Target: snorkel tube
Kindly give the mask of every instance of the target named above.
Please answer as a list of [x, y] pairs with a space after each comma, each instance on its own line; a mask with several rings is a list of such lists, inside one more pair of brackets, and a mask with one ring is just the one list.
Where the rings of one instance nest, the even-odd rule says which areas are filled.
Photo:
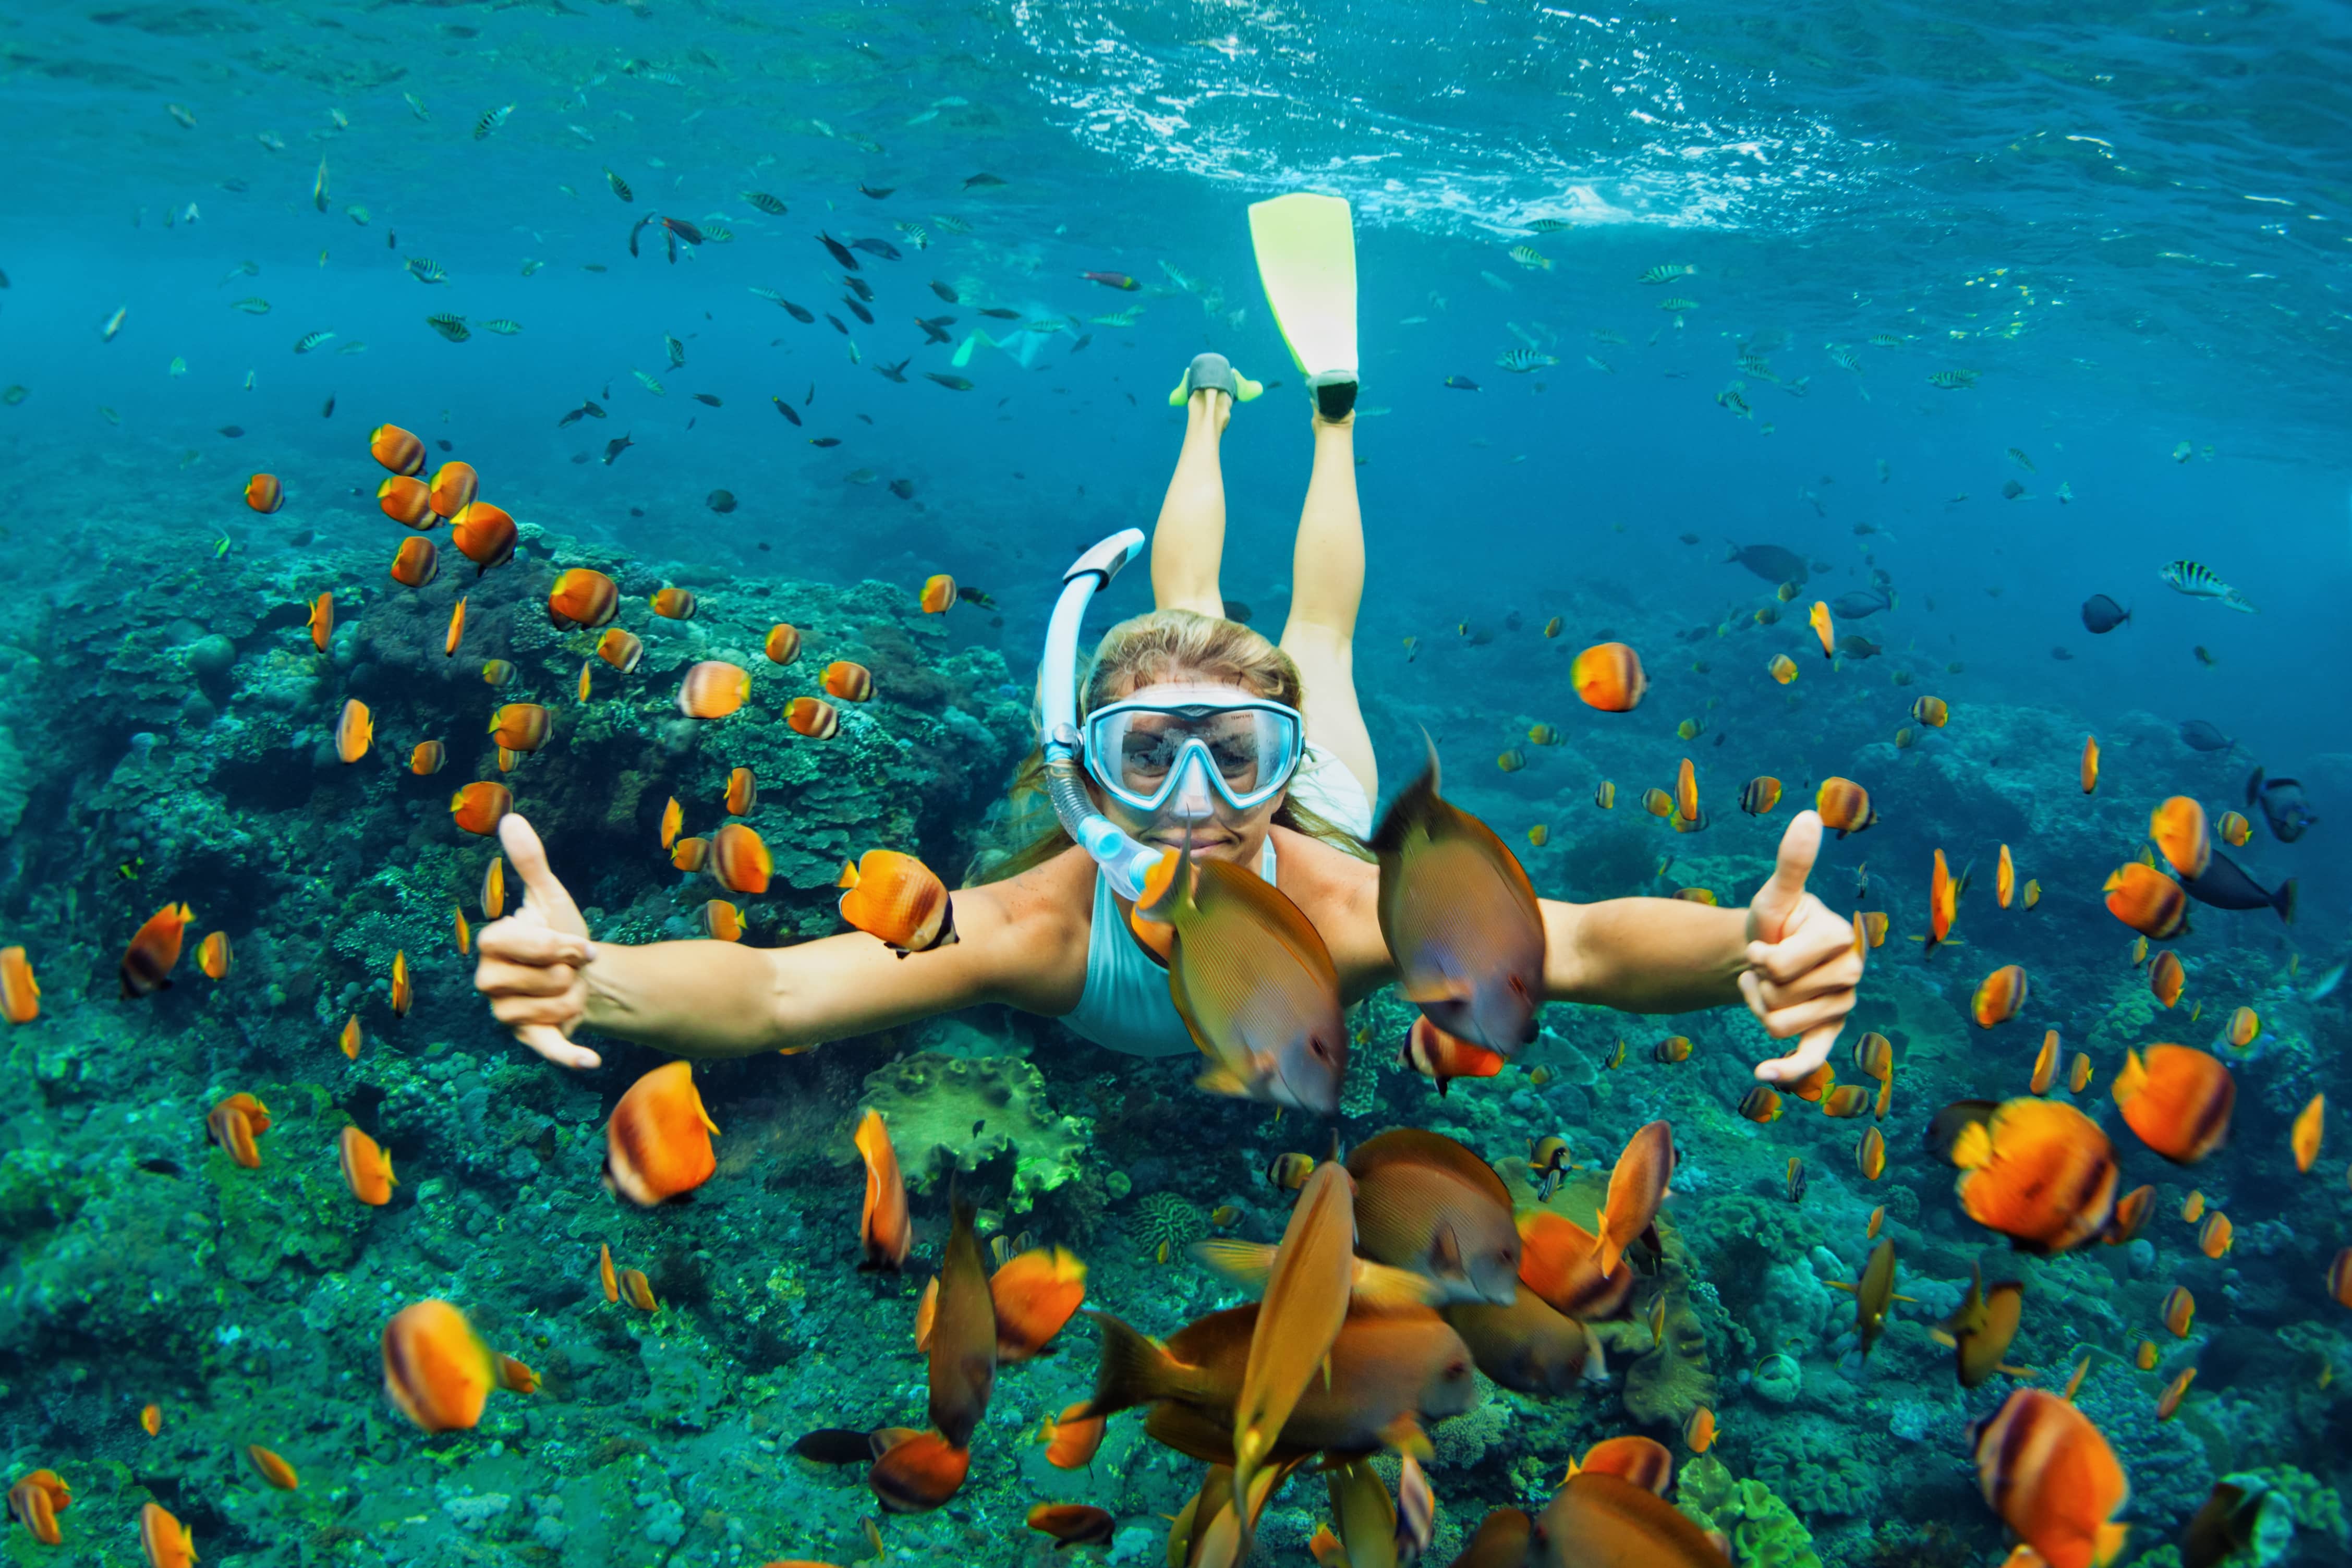
[[1095, 860], [1115, 890], [1132, 903], [1143, 898], [1147, 875], [1162, 859], [1160, 852], [1139, 843], [1097, 810], [1084, 785], [1077, 727], [1076, 653], [1081, 623], [1091, 597], [1142, 550], [1146, 538], [1140, 529], [1128, 528], [1108, 538], [1081, 555], [1065, 573], [1065, 586], [1049, 621], [1039, 682], [1043, 754], [1048, 796], [1066, 831]]

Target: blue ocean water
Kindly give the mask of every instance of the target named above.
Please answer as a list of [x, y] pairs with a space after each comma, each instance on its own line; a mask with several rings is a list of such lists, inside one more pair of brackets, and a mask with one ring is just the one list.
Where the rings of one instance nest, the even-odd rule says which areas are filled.
[[[1452, 1132], [1494, 1162], [1557, 1130], [1604, 1170], [1634, 1128], [1669, 1117], [1685, 1160], [1680, 1228], [1725, 1434], [1716, 1458], [1788, 1500], [1822, 1562], [1992, 1563], [2007, 1544], [1969, 1475], [1943, 1318], [1989, 1235], [1959, 1217], [1926, 1119], [1945, 1101], [2021, 1094], [2042, 1028], [2096, 1058], [2079, 1097], [2126, 1145], [2106, 1094], [2126, 1047], [2215, 1043], [2240, 1005], [2263, 1031], [2233, 1055], [2231, 1145], [2193, 1173], [2132, 1147], [2125, 1184], [2156, 1183], [2155, 1247], [1997, 1268], [2032, 1279], [2019, 1354], [2060, 1383], [2085, 1344], [2120, 1362], [2177, 1279], [2200, 1300], [2161, 1375], [2103, 1366], [2084, 1407], [2109, 1431], [2139, 1492], [2134, 1551], [2174, 1541], [2213, 1481], [2291, 1466], [2298, 1499], [2342, 1487], [2352, 1353], [2320, 1273], [2352, 1236], [2340, 1135], [2307, 1176], [2286, 1128], [2311, 1095], [2345, 1093], [2346, 1004], [2320, 983], [2352, 926], [2352, 15], [2336, 5], [23, 5], [0, 16], [0, 494], [16, 589], [0, 703], [0, 938], [25, 946], [43, 981], [43, 1019], [12, 1030], [4, 1200], [9, 1479], [59, 1468], [87, 1500], [64, 1518], [131, 1562], [139, 1505], [151, 1497], [196, 1523], [205, 1562], [754, 1562], [869, 1556], [856, 1473], [811, 1469], [783, 1451], [803, 1429], [916, 1424], [922, 1364], [903, 1342], [912, 1291], [871, 1291], [849, 1272], [856, 1182], [845, 1120], [868, 1075], [920, 1051], [1031, 1062], [1087, 1149], [1040, 1238], [1095, 1268], [1091, 1300], [1149, 1330], [1226, 1302], [1181, 1243], [1218, 1209], [1278, 1236], [1287, 1198], [1259, 1174], [1320, 1140], [990, 1008], [813, 1056], [719, 1067], [704, 1092], [741, 1164], [681, 1216], [604, 1208], [601, 1125], [627, 1082], [659, 1059], [609, 1051], [602, 1072], [574, 1081], [521, 1054], [488, 1019], [444, 933], [483, 848], [441, 812], [487, 706], [423, 655], [472, 568], [444, 547], [428, 616], [383, 578], [368, 430], [383, 422], [446, 445], [528, 528], [524, 560], [481, 580], [480, 612], [532, 618], [552, 565], [758, 601], [685, 658], [756, 649], [756, 622], [784, 617], [939, 675], [887, 763], [764, 785], [788, 884], [759, 945], [833, 930], [829, 880], [840, 858], [891, 841], [961, 866], [1024, 747], [1045, 612], [1078, 549], [1150, 523], [1181, 434], [1166, 392], [1195, 352], [1283, 384], [1237, 411], [1223, 594], [1271, 630], [1291, 591], [1309, 447], [1297, 373], [1256, 277], [1244, 210], [1291, 189], [1348, 196], [1357, 212], [1368, 580], [1355, 672], [1391, 796], [1419, 768], [1426, 729], [1445, 759], [1448, 793], [1519, 850], [1544, 895], [1580, 901], [1706, 889], [1744, 903], [1768, 871], [1783, 816], [1750, 821], [1734, 803], [1769, 774], [1784, 811], [1832, 774], [1864, 783], [1881, 823], [1832, 842], [1813, 885], [1839, 911], [1888, 911], [1895, 931], [1861, 991], [1906, 1055], [1875, 1186], [1851, 1172], [1853, 1128], [1734, 1115], [1761, 1032], [1718, 1010], [1675, 1021], [1699, 1045], [1686, 1067], [1649, 1062], [1663, 1021], [1551, 1009], [1536, 1084], [1461, 1082], [1444, 1100], [1384, 1070], [1376, 1108], [1343, 1124], [1350, 1143], [1405, 1121]], [[677, 885], [645, 847], [664, 794], [715, 796], [729, 765], [666, 729], [666, 676], [634, 713], [525, 766], [516, 793], [614, 940], [683, 935], [709, 890]], [[1083, 1330], [1001, 1384], [971, 1491], [948, 1511], [885, 1525], [890, 1560], [1010, 1562], [1033, 1555], [1020, 1515], [1041, 1497], [1108, 1507], [1116, 1562], [1157, 1552], [1199, 1468], [1127, 1435], [1087, 1485], [1024, 1457], [1038, 1416], [1084, 1396], [1093, 1372]], [[2298, 884], [2295, 918], [2193, 906], [2179, 1010], [2153, 1009], [2100, 887], [2168, 795], [2252, 818], [2247, 871]], [[375, 1333], [425, 1296], [456, 1299], [557, 1369], [529, 1416], [429, 1447], [375, 1396]], [[1596, 1440], [1672, 1427], [1618, 1403], [1494, 1398], [1433, 1472], [1454, 1543]], [[1885, 1202], [1924, 1302], [1864, 1362], [1825, 1278], [1855, 1276]], [[318, 765], [338, 705], [356, 692], [377, 708], [384, 756], [445, 727], [452, 772], [362, 787]], [[306, 1182], [239, 1193], [203, 1113], [267, 1084]], [[190, 955], [171, 991], [119, 1002], [114, 961], [158, 903], [194, 904]], [[403, 1171], [404, 1197], [363, 1223], [333, 1169], [335, 1128], [375, 1131]], [[1637, 714], [1576, 702], [1568, 662], [1592, 643], [1642, 649], [1653, 684]], [[628, 1239], [670, 1313], [639, 1325], [593, 1300], [592, 1246]], [[1905, 939], [1927, 925], [1928, 860], [1978, 873], [1949, 953]], [[1876, 646], [1820, 658], [1804, 609], [1883, 583], [1890, 607], [1840, 626]], [[1673, 835], [1635, 798], [1694, 758], [1713, 819]], [[2248, 804], [2249, 774], [2299, 779], [2320, 825], [2292, 843]], [[2034, 975], [2019, 1020], [1982, 1032], [1969, 993], [1996, 963]], [[2237, 1249], [2210, 1260], [2176, 1216], [2191, 1186], [2232, 1205]], [[358, 628], [315, 676], [301, 601], [331, 588]], [[1265, 1560], [1301, 1561], [1320, 1494], [1295, 1482]], [[2346, 1562], [2341, 1517], [2313, 1503], [2287, 1562]], [[2001, 844], [2042, 884], [2032, 922], [1988, 897]], [[1773, 543], [1810, 562], [1804, 594], [1724, 559]], [[194, 975], [193, 941], [236, 936], [244, 997]], [[931, 573], [982, 588], [994, 609], [912, 614]], [[268, 1445], [302, 1469], [289, 1498], [256, 1488], [237, 1450]], [[2188, 597], [2158, 579], [2201, 561], [2253, 608]], [[384, 965], [420, 958], [417, 1013], [383, 1014]], [[884, 242], [855, 253], [871, 324], [818, 237]], [[2156, 1392], [2196, 1363], [2189, 1416], [2159, 1426]], [[1095, 627], [1150, 607], [1142, 572], [1117, 583]], [[555, 703], [572, 666], [532, 663], [516, 693]], [[1802, 1392], [1752, 1392], [1761, 1363], [1794, 1355]], [[364, 1015], [376, 1054], [348, 1069], [331, 1041]], [[1196, 1121], [1201, 1156], [1167, 1148], [1154, 1114]], [[2095, 636], [2080, 610], [2095, 592], [2133, 612]], [[268, 516], [240, 499], [248, 474], [283, 481]], [[538, 654], [503, 619], [482, 658]], [[2099, 791], [2075, 782], [2084, 735], [2104, 748]], [[1402, 1004], [1359, 1058], [1393, 1061]], [[1784, 1162], [1812, 1168], [1810, 1196], [1785, 1196]], [[1911, 703], [1937, 695], [1950, 723], [1917, 724]], [[167, 1407], [164, 1436], [138, 1432], [137, 1410]]]

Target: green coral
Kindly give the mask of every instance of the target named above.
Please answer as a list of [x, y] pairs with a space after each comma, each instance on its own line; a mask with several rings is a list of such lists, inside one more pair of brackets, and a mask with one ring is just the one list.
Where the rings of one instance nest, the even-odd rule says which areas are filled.
[[1812, 1548], [1812, 1537], [1790, 1508], [1758, 1479], [1736, 1479], [1726, 1466], [1711, 1455], [1705, 1455], [1683, 1467], [1677, 1489], [1677, 1507], [1703, 1529], [1720, 1531], [1731, 1541], [1736, 1563], [1770, 1568], [1822, 1568], [1822, 1561]]
[[957, 1058], [926, 1052], [896, 1060], [867, 1076], [857, 1109], [882, 1112], [911, 1189], [925, 1193], [948, 1171], [971, 1171], [986, 1161], [1009, 1153], [1015, 1165], [1009, 1207], [1026, 1212], [1038, 1195], [1062, 1186], [1078, 1174], [1080, 1156], [1089, 1143], [1091, 1128], [1083, 1120], [1056, 1114], [1045, 1099], [1044, 1076], [1031, 1062], [1013, 1057]]

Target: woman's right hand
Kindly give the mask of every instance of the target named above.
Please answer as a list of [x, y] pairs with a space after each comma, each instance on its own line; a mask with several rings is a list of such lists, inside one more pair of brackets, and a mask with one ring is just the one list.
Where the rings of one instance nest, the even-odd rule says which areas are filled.
[[578, 906], [551, 873], [541, 840], [523, 816], [509, 813], [499, 823], [500, 844], [524, 888], [524, 903], [513, 915], [486, 925], [478, 935], [476, 988], [490, 999], [493, 1015], [523, 1043], [551, 1061], [577, 1070], [598, 1067], [601, 1057], [568, 1038], [584, 1020], [588, 988], [583, 972], [596, 952]]

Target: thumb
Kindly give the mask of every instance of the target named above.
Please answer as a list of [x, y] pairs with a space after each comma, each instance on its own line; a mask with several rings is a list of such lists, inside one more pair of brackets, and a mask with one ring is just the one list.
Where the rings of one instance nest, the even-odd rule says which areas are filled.
[[1768, 1083], [1791, 1083], [1814, 1071], [1827, 1060], [1843, 1027], [1843, 1019], [1817, 1025], [1801, 1035], [1796, 1050], [1782, 1057], [1766, 1060], [1756, 1066], [1754, 1075], [1760, 1082]]
[[590, 1070], [601, 1066], [601, 1058], [595, 1051], [573, 1042], [559, 1030], [546, 1025], [522, 1025], [514, 1029], [513, 1033], [518, 1040], [551, 1062], [576, 1070]]
[[567, 890], [552, 874], [542, 842], [529, 822], [520, 814], [509, 812], [499, 824], [499, 841], [524, 886], [527, 902], [535, 907], [541, 917], [553, 930], [584, 937], [589, 935], [583, 917]]
[[1779, 942], [1785, 934], [1786, 924], [1796, 912], [1804, 894], [1806, 882], [1819, 853], [1823, 826], [1818, 811], [1810, 810], [1799, 812], [1790, 822], [1779, 847], [1775, 872], [1750, 902], [1752, 939], [1768, 943]]

